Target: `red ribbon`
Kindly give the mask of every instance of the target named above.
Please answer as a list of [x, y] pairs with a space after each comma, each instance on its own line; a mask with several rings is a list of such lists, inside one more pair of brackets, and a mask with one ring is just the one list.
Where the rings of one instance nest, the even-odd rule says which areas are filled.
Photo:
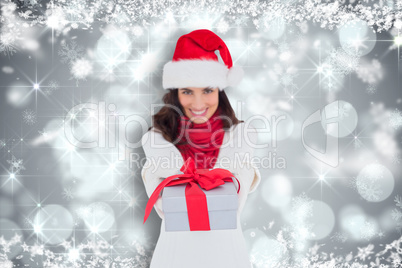
[[[187, 209], [190, 226], [190, 231], [205, 230], [210, 230], [208, 213], [206, 195], [200, 188], [201, 187], [206, 190], [210, 190], [224, 184], [227, 182], [232, 181], [233, 174], [228, 170], [219, 168], [210, 170], [197, 170], [193, 159], [189, 157], [180, 170], [185, 174], [178, 174], [167, 177], [159, 184], [150, 197], [145, 209], [144, 223], [145, 223], [153, 207], [156, 202], [161, 191], [165, 187], [188, 183], [187, 184], [185, 190]], [[239, 186], [237, 192], [238, 193], [240, 189], [240, 184], [237, 178], [235, 176]]]

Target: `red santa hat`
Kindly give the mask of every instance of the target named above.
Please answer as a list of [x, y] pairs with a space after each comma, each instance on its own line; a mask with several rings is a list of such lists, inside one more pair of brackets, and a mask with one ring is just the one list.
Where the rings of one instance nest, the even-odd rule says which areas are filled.
[[[237, 86], [241, 81], [244, 73], [241, 67], [233, 66], [231, 56], [227, 47], [221, 38], [211, 31], [206, 29], [198, 29], [182, 36], [178, 39], [172, 61], [170, 61], [164, 65], [163, 74], [163, 89], [190, 87], [218, 87], [220, 91], [229, 86]], [[219, 62], [215, 50], [219, 50], [220, 55], [224, 63]]]

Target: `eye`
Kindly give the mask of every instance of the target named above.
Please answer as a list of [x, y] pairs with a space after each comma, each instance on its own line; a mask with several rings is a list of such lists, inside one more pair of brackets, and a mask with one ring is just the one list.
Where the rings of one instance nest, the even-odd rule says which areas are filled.
[[211, 93], [214, 91], [210, 89], [206, 89], [204, 92], [207, 94]]
[[[190, 95], [192, 93], [189, 91], [183, 91], [183, 94], [187, 95]], [[189, 94], [187, 94], [187, 93], [188, 93]]]

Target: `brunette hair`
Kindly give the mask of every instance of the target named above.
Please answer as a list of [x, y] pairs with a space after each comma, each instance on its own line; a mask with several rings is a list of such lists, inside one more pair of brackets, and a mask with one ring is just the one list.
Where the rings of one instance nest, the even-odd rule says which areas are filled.
[[[178, 94], [178, 87], [173, 89], [168, 89], [168, 92], [163, 96], [162, 100], [166, 105], [161, 108], [159, 112], [153, 115], [154, 126], [149, 127], [148, 131], [152, 129], [153, 127], [159, 130], [167, 141], [172, 142], [176, 139], [177, 132], [178, 126], [178, 119], [184, 112], [183, 108], [179, 101]], [[221, 110], [222, 121], [224, 129], [229, 129], [232, 125], [236, 125], [245, 121], [239, 120], [235, 115], [234, 111], [230, 104], [229, 100], [224, 90], [219, 90], [218, 88], [219, 92], [219, 106]], [[175, 110], [170, 107], [174, 107], [180, 109], [181, 115]]]

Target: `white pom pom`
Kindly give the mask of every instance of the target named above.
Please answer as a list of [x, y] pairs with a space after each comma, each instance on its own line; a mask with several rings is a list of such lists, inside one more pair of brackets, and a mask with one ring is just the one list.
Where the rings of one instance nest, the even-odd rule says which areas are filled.
[[241, 82], [244, 75], [244, 72], [242, 68], [238, 66], [231, 66], [233, 67], [229, 69], [227, 76], [227, 82], [228, 86], [237, 86]]

